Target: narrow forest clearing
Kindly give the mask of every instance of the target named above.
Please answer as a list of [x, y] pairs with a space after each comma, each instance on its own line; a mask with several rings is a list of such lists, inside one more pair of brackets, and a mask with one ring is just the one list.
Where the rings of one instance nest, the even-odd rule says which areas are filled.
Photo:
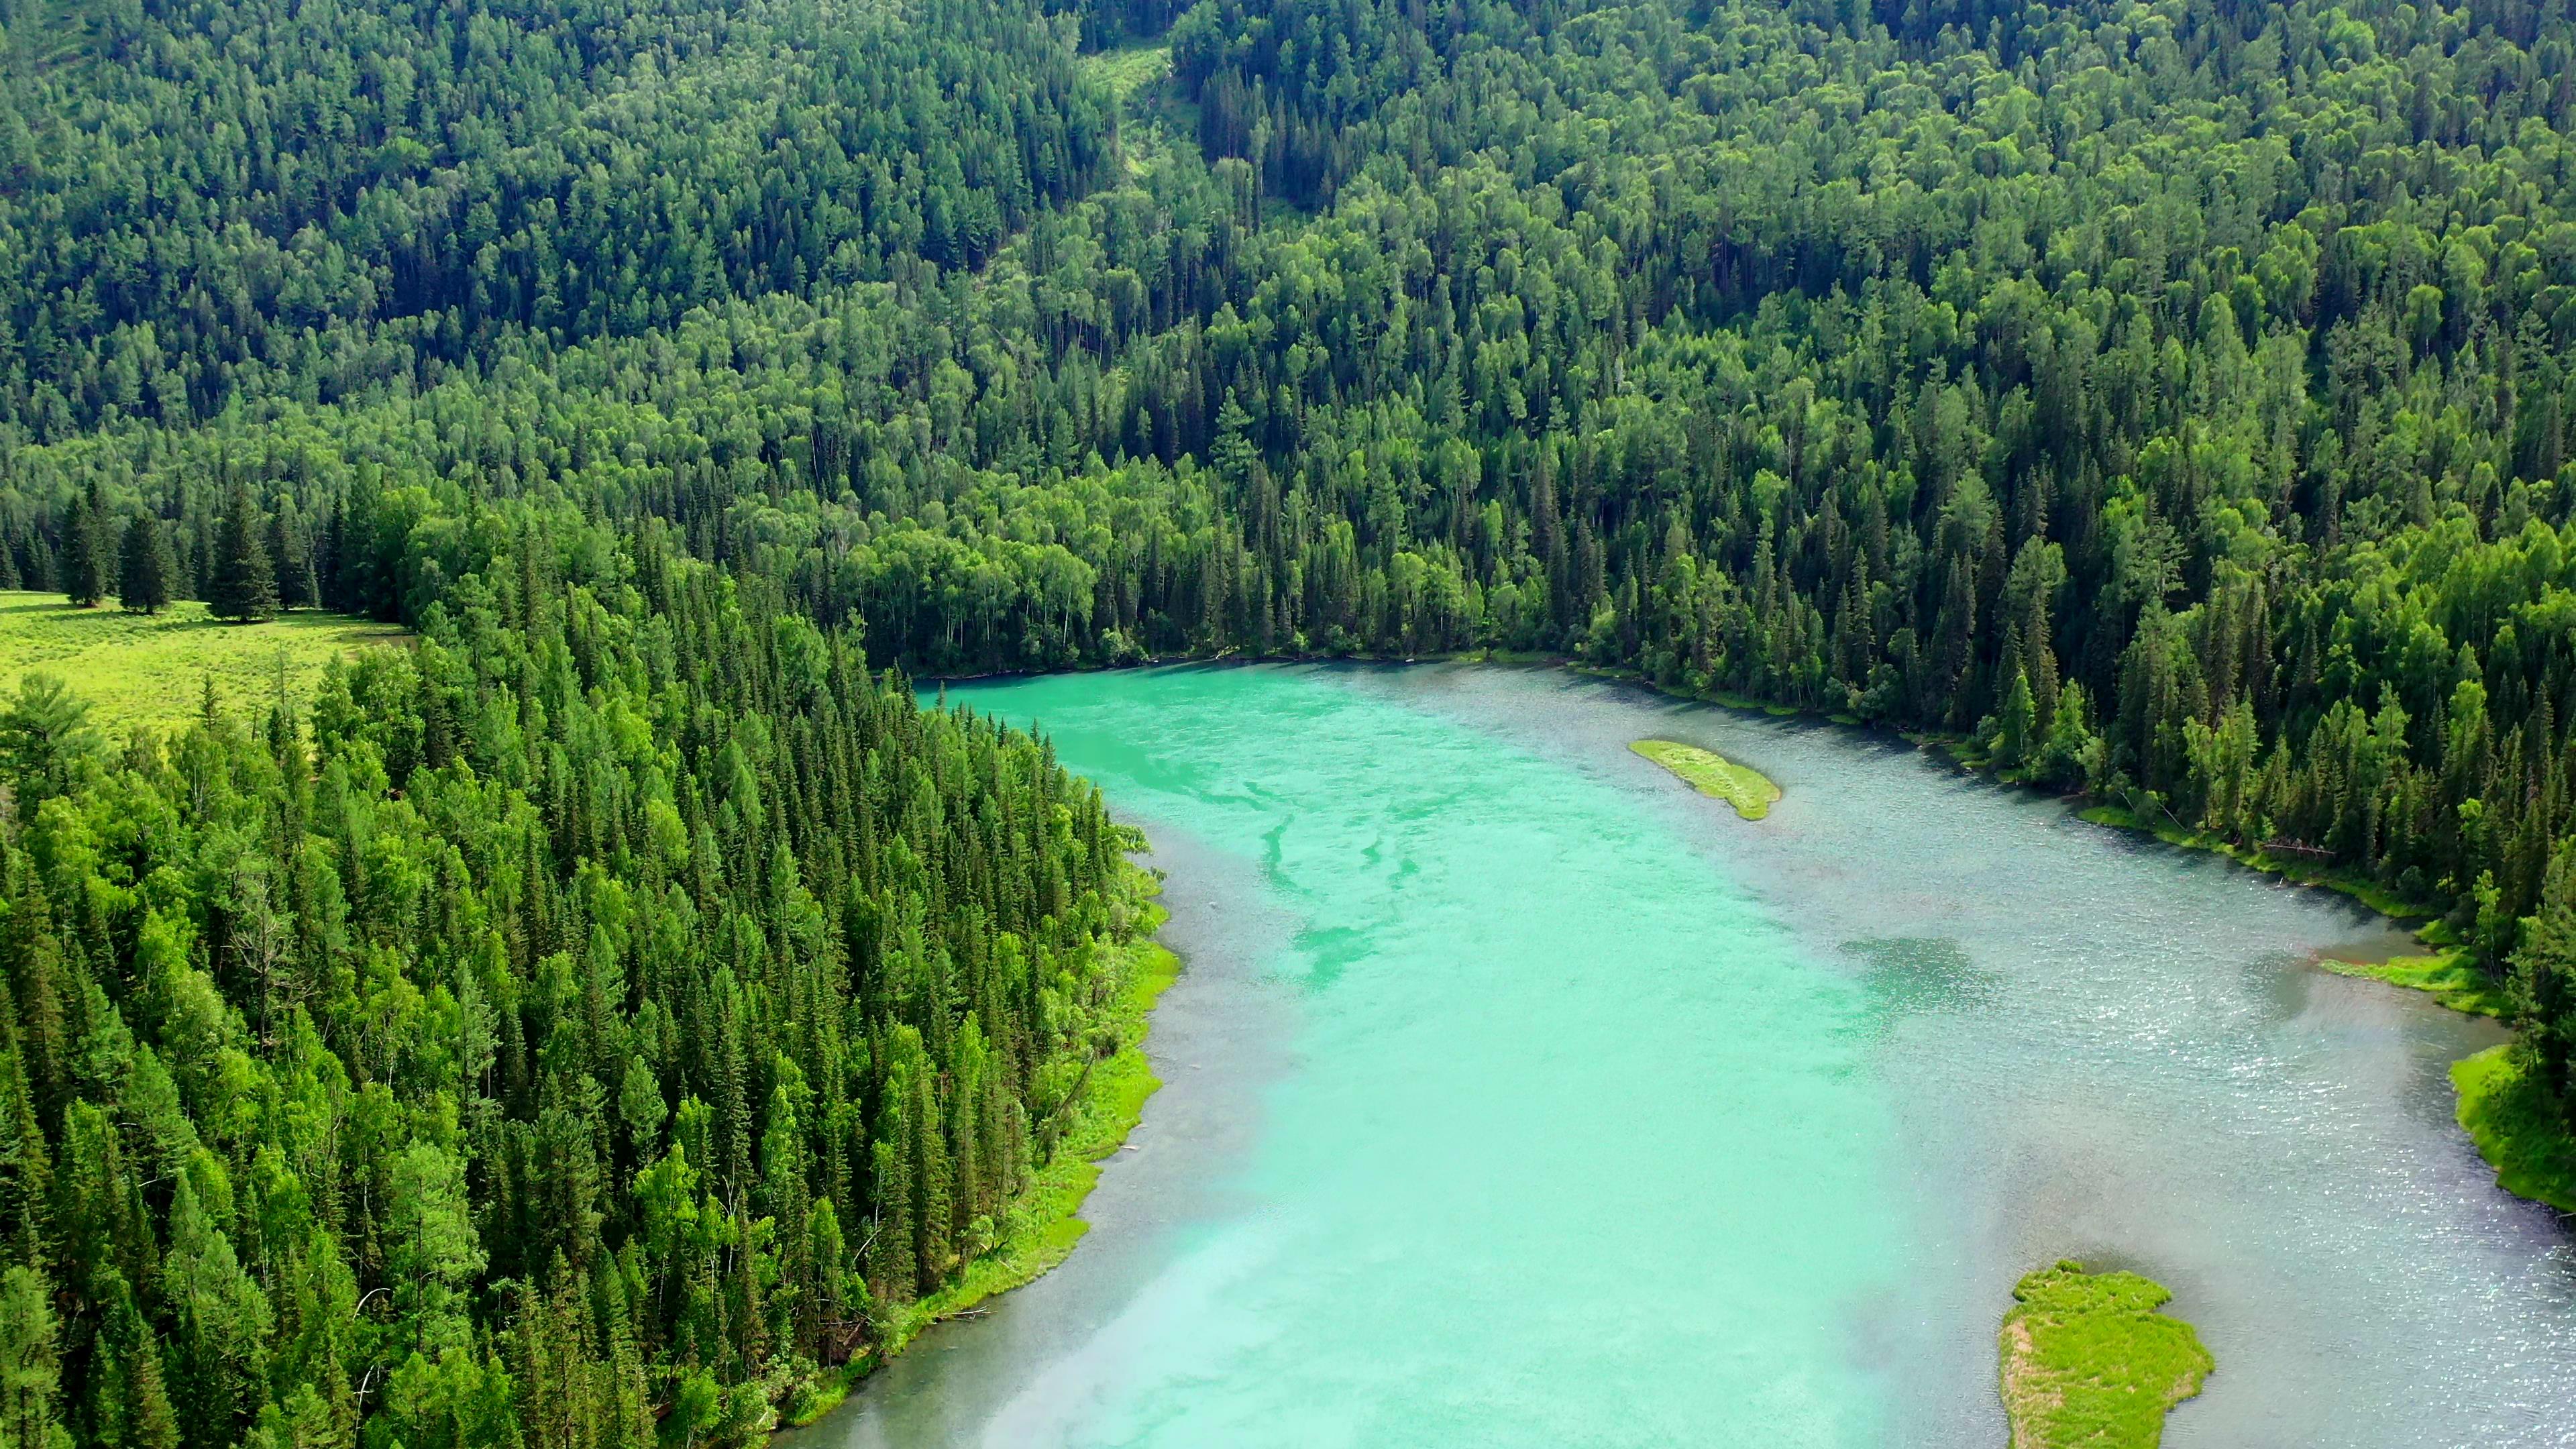
[[1727, 801], [1744, 820], [1761, 820], [1782, 794], [1778, 786], [1758, 771], [1700, 747], [1665, 740], [1642, 740], [1631, 743], [1630, 750], [1660, 765], [1707, 796]]
[[212, 676], [219, 706], [229, 710], [264, 708], [279, 690], [281, 659], [287, 696], [298, 708], [309, 702], [327, 661], [410, 637], [398, 627], [335, 613], [294, 610], [262, 623], [243, 625], [213, 620], [202, 602], [177, 602], [155, 615], [130, 614], [110, 604], [88, 609], [72, 607], [60, 593], [0, 592], [0, 692], [14, 693], [20, 676], [33, 669], [56, 674], [93, 707], [88, 722], [115, 741], [137, 725], [167, 731], [183, 725], [202, 710], [206, 678]]
[[1085, 74], [1098, 81], [1122, 102], [1140, 88], [1169, 74], [1171, 67], [1169, 43], [1129, 45], [1085, 55], [1081, 62]]

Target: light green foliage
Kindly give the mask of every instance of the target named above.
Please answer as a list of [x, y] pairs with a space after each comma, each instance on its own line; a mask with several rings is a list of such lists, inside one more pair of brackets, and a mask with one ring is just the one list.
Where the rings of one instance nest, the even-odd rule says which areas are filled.
[[1633, 741], [1630, 749], [1670, 771], [1703, 794], [1728, 802], [1743, 820], [1760, 820], [1781, 796], [1779, 788], [1760, 772], [1700, 747], [1662, 740]]
[[2513, 1007], [2507, 992], [2494, 976], [2476, 967], [2464, 951], [2446, 950], [2432, 954], [2395, 957], [2380, 963], [2358, 963], [2323, 958], [2318, 964], [2337, 974], [2360, 977], [2433, 994], [2443, 1006], [2469, 1014], [2500, 1018], [2510, 1015]]
[[2457, 1096], [2456, 1115], [2506, 1191], [2551, 1205], [2564, 1212], [2576, 1212], [2576, 1139], [2570, 1136], [2560, 1104], [2550, 1101], [2510, 1043], [2482, 1051], [2452, 1064], [2450, 1074]]
[[389, 1173], [387, 1270], [405, 1345], [434, 1359], [447, 1350], [464, 1347], [471, 1328], [462, 1311], [464, 1293], [487, 1261], [473, 1228], [464, 1189], [463, 1166], [450, 1151], [431, 1141], [415, 1141], [391, 1162]]
[[1101, 85], [1113, 96], [1123, 101], [1140, 88], [1169, 76], [1171, 65], [1170, 46], [1163, 44], [1127, 46], [1086, 56], [1082, 63], [1086, 75]]
[[328, 613], [289, 612], [257, 626], [233, 626], [213, 621], [201, 602], [172, 603], [153, 616], [69, 607], [59, 595], [0, 592], [0, 691], [14, 692], [21, 674], [38, 669], [64, 679], [90, 706], [89, 723], [115, 745], [135, 726], [171, 733], [202, 713], [202, 682], [211, 674], [219, 703], [233, 710], [259, 710], [276, 701], [282, 656], [287, 700], [299, 710], [311, 700], [326, 662], [404, 639], [399, 628]]
[[0, 1444], [10, 1449], [67, 1449], [73, 1439], [60, 1418], [57, 1399], [61, 1389], [56, 1318], [47, 1299], [44, 1277], [22, 1264], [0, 1273]]
[[2165, 1417], [2173, 1405], [2198, 1393], [2214, 1362], [2189, 1324], [2157, 1312], [2172, 1296], [2164, 1287], [2132, 1272], [2090, 1273], [2079, 1263], [2063, 1261], [2024, 1277], [2012, 1292], [2016, 1304], [2006, 1315], [2000, 1337], [2002, 1393], [2012, 1425], [2012, 1449], [2151, 1449], [2161, 1441]]

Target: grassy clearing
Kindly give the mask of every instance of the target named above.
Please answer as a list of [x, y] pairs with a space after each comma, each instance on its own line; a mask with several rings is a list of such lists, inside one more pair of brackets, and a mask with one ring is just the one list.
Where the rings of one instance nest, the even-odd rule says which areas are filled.
[[1642, 740], [1631, 743], [1631, 750], [1667, 769], [1705, 795], [1726, 801], [1745, 820], [1761, 820], [1783, 792], [1770, 780], [1757, 771], [1699, 747], [1664, 740]]
[[2159, 1443], [2166, 1416], [2174, 1405], [2197, 1394], [2215, 1362], [2189, 1324], [2156, 1311], [2172, 1297], [2166, 1288], [2132, 1272], [2088, 1273], [2079, 1262], [2063, 1261], [2022, 1278], [2000, 1332], [2002, 1393], [2011, 1422], [2011, 1449], [2151, 1449]]
[[2572, 1139], [2557, 1108], [2521, 1069], [2510, 1043], [2490, 1048], [2454, 1063], [2450, 1072], [2457, 1096], [2456, 1118], [2497, 1173], [2499, 1185], [2510, 1193], [2576, 1214], [2576, 1139]]
[[885, 1345], [864, 1352], [796, 1404], [791, 1423], [809, 1425], [843, 1401], [850, 1386], [940, 1320], [959, 1316], [994, 1296], [1026, 1284], [1063, 1262], [1089, 1228], [1076, 1214], [1101, 1175], [1100, 1162], [1118, 1152], [1139, 1121], [1146, 1101], [1161, 1086], [1143, 1050], [1152, 1007], [1179, 974], [1180, 958], [1150, 938], [1169, 914], [1160, 905], [1148, 905], [1118, 968], [1125, 976], [1107, 1025], [1122, 1047], [1093, 1068], [1074, 1107], [1071, 1125], [1053, 1155], [1012, 1208], [999, 1246], [968, 1264], [960, 1278], [938, 1294], [912, 1305]]
[[1157, 44], [1127, 46], [1083, 56], [1080, 63], [1086, 74], [1101, 83], [1122, 103], [1137, 90], [1167, 75], [1170, 69], [1170, 46]]
[[116, 742], [138, 725], [169, 733], [199, 715], [205, 678], [212, 676], [220, 706], [234, 712], [265, 709], [278, 695], [282, 657], [288, 698], [299, 709], [310, 700], [325, 661], [408, 637], [398, 628], [337, 614], [297, 611], [255, 626], [212, 621], [202, 603], [177, 603], [155, 616], [132, 615], [112, 606], [74, 609], [58, 593], [0, 592], [0, 690], [13, 694], [24, 671], [41, 670], [60, 676], [91, 706], [90, 723]]

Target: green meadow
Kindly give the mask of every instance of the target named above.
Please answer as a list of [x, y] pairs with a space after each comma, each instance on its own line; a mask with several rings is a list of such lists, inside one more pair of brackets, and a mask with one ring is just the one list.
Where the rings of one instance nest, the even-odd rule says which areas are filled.
[[283, 691], [298, 709], [310, 700], [325, 664], [360, 649], [387, 645], [408, 637], [400, 628], [338, 614], [298, 610], [255, 625], [212, 620], [201, 602], [177, 602], [156, 615], [129, 614], [113, 605], [75, 609], [58, 593], [0, 592], [0, 690], [14, 695], [20, 676], [33, 669], [58, 675], [91, 705], [90, 723], [116, 741], [138, 725], [166, 732], [201, 713], [206, 683], [211, 678], [219, 707], [229, 711], [264, 710]]

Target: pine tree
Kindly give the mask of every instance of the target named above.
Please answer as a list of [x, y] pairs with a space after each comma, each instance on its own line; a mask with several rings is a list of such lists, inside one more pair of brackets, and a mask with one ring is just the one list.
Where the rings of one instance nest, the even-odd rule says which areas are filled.
[[0, 1443], [16, 1449], [50, 1449], [68, 1439], [57, 1419], [56, 1399], [60, 1389], [60, 1371], [56, 1348], [57, 1328], [42, 1275], [26, 1266], [13, 1266], [0, 1276]]
[[166, 533], [158, 519], [147, 513], [135, 515], [126, 528], [120, 550], [118, 592], [123, 609], [148, 615], [155, 614], [172, 600], [172, 585], [178, 569]]
[[213, 615], [246, 623], [270, 619], [278, 610], [278, 593], [271, 561], [261, 538], [256, 510], [244, 490], [236, 489], [219, 528], [207, 598]]
[[107, 559], [98, 499], [94, 488], [75, 502], [64, 524], [64, 545], [58, 568], [62, 588], [72, 604], [85, 608], [96, 606], [107, 593]]
[[98, 1443], [122, 1445], [126, 1449], [177, 1449], [181, 1441], [175, 1413], [167, 1393], [157, 1343], [150, 1327], [136, 1307], [126, 1278], [114, 1267], [102, 1269], [96, 1295], [103, 1307], [95, 1360], [89, 1377], [91, 1437]]
[[285, 508], [281, 508], [269, 518], [268, 550], [273, 564], [280, 608], [318, 607], [321, 601], [311, 551], [299, 529], [294, 526]]
[[1997, 769], [2016, 770], [2024, 767], [2032, 751], [2036, 707], [2026, 672], [2016, 669], [2006, 700], [1996, 716], [1997, 730], [1992, 762]]

